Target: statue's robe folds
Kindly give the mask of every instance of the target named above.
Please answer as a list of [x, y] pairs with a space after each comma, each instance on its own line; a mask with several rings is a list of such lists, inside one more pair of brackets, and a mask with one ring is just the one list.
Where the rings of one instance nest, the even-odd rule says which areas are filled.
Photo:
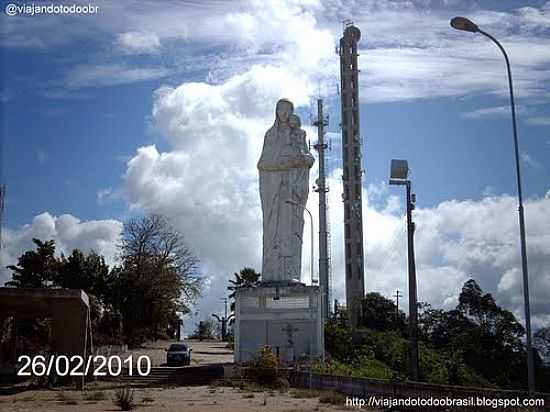
[[[262, 154], [258, 164], [260, 180], [260, 193], [263, 216], [263, 244], [262, 281], [291, 281], [295, 279], [300, 279], [301, 269], [302, 240], [304, 224], [303, 214], [309, 191], [309, 170], [315, 160], [307, 149], [304, 136], [304, 147], [299, 153], [289, 156], [287, 151], [291, 131], [290, 127], [276, 120], [274, 125], [266, 132]], [[286, 200], [290, 200], [297, 204], [289, 204]]]

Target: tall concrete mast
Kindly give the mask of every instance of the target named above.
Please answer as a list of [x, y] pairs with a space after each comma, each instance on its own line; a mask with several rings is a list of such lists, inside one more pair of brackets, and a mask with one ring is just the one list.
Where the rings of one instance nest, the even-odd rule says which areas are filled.
[[359, 108], [358, 83], [357, 44], [361, 35], [360, 30], [349, 22], [345, 26], [343, 37], [340, 40], [339, 54], [340, 58], [341, 92], [341, 118], [342, 140], [344, 217], [346, 302], [352, 328], [356, 327], [360, 316], [361, 302], [364, 296], [364, 266], [362, 208], [362, 163]]
[[323, 99], [317, 99], [317, 119], [312, 123], [318, 128], [318, 140], [314, 147], [319, 152], [319, 177], [316, 182], [316, 186], [315, 191], [319, 193], [319, 276], [322, 299], [322, 313], [323, 321], [329, 317], [330, 282], [329, 275], [329, 246], [328, 242], [329, 236], [327, 221], [327, 193], [329, 189], [326, 183], [325, 160], [325, 150], [329, 148], [325, 141], [325, 133], [324, 129], [328, 124], [328, 120], [324, 117], [323, 110]]
[[0, 252], [2, 248], [2, 230], [3, 218], [4, 206], [6, 191], [6, 185], [4, 184], [5, 185], [0, 185]]

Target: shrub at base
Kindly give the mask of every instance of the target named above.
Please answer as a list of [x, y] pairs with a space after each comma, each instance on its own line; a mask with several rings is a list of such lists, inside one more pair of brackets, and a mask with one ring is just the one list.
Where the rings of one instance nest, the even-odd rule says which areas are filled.
[[245, 364], [244, 377], [262, 386], [277, 387], [289, 386], [286, 380], [286, 368], [280, 369], [276, 356], [274, 355], [269, 346], [263, 346], [258, 352], [255, 358], [249, 362]]

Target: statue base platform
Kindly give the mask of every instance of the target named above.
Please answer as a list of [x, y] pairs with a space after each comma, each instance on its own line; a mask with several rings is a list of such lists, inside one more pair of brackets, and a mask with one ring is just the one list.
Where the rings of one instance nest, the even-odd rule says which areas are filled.
[[293, 281], [285, 282], [279, 282], [269, 281], [260, 283], [257, 287], [239, 289], [236, 293], [234, 336], [235, 334], [235, 348], [234, 355], [236, 363], [246, 362], [252, 359], [264, 345], [270, 346], [274, 354], [281, 360], [288, 363], [293, 363], [301, 359], [320, 358], [324, 357], [324, 333], [321, 312], [321, 295], [319, 286], [307, 286], [302, 283]]

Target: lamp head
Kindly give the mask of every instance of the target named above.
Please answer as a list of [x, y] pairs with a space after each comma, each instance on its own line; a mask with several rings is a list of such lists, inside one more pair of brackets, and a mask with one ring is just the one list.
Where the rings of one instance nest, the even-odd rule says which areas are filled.
[[474, 33], [479, 32], [479, 29], [477, 25], [470, 20], [466, 18], [462, 17], [455, 17], [451, 19], [450, 24], [452, 27], [458, 30], [471, 32]]

